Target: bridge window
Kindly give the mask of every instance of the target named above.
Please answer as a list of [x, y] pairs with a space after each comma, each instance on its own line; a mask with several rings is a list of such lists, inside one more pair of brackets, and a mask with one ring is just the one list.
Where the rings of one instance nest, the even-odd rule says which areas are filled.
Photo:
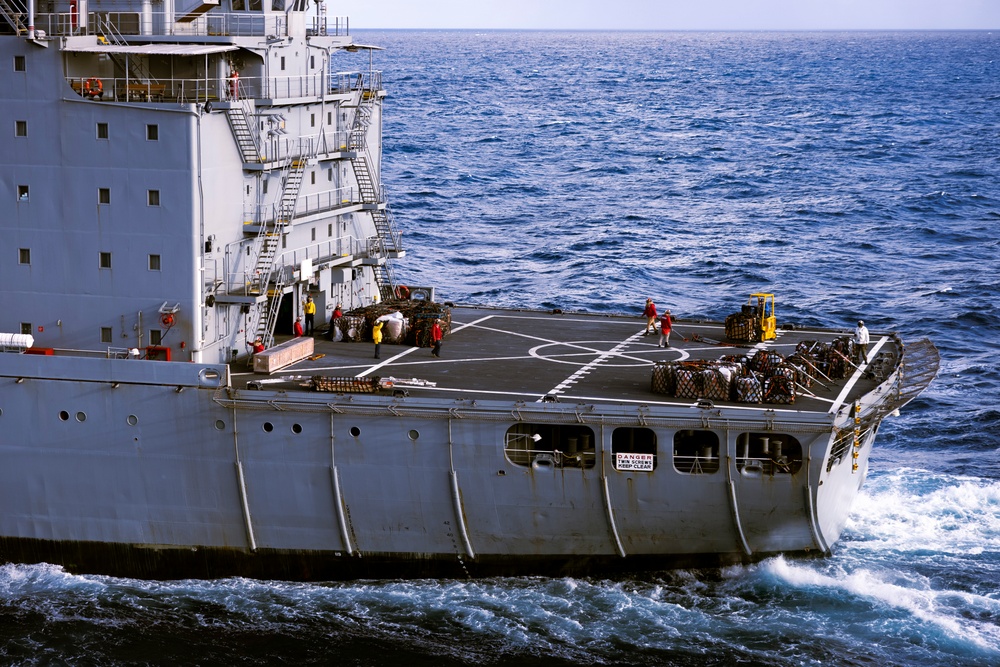
[[795, 474], [802, 466], [802, 445], [796, 438], [788, 434], [769, 432], [744, 432], [737, 435], [736, 461], [737, 469], [747, 475], [756, 475]]
[[593, 468], [596, 460], [596, 441], [592, 429], [582, 425], [536, 424], [518, 423], [508, 429], [504, 441], [504, 450], [506, 458], [515, 465], [528, 467], [565, 468]]
[[720, 448], [719, 436], [713, 431], [688, 429], [676, 432], [674, 438], [674, 451], [673, 456], [675, 469], [679, 472], [687, 474], [708, 474], [715, 473], [719, 470], [720, 464], [719, 452]]
[[623, 427], [614, 429], [612, 436], [612, 445], [613, 463], [616, 470], [625, 471], [653, 471], [657, 464], [657, 443], [656, 434], [649, 428], [629, 428]]

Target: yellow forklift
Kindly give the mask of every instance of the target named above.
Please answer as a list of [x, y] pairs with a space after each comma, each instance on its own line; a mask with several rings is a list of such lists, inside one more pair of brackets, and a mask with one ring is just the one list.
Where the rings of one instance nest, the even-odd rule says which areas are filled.
[[752, 293], [749, 298], [747, 304], [742, 306], [741, 312], [732, 314], [727, 317], [725, 323], [726, 337], [733, 341], [740, 342], [758, 342], [776, 339], [777, 326], [774, 305], [774, 295], [770, 293]]

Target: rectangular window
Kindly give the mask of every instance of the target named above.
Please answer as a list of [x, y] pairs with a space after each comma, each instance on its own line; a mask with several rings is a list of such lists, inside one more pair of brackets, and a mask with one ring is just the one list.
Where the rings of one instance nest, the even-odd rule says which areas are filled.
[[21, 334], [30, 335], [32, 334], [32, 326], [30, 322], [23, 322], [20, 324], [21, 330]]
[[147, 124], [146, 128], [147, 140], [150, 141], [158, 141], [158, 124]]
[[311, 182], [312, 185], [315, 185], [316, 181], [316, 176], [315, 172], [311, 172], [310, 174]]
[[161, 267], [161, 258], [159, 254], [150, 254], [148, 257], [148, 266], [150, 271], [160, 271]]
[[18, 72], [22, 72], [26, 71], [26, 63], [25, 56], [21, 55], [15, 55], [13, 60], [14, 66], [14, 71]]
[[97, 125], [97, 139], [109, 139], [109, 132], [108, 123], [104, 122], [98, 122]]
[[263, 194], [267, 194], [268, 190], [268, 179], [265, 177], [263, 180], [263, 186], [262, 191], [263, 189]]
[[328, 237], [332, 237], [333, 235], [333, 227], [332, 223], [330, 224], [328, 224]]
[[17, 185], [17, 197], [18, 201], [27, 201], [29, 198], [29, 185]]
[[100, 252], [99, 261], [99, 265], [101, 269], [110, 269], [112, 265], [111, 256], [111, 252]]
[[151, 189], [147, 191], [147, 202], [148, 206], [160, 206], [160, 191]]
[[15, 137], [27, 137], [27, 121], [23, 120], [15, 120]]
[[315, 228], [311, 228], [311, 241], [315, 241], [316, 239], [316, 230]]
[[149, 332], [149, 340], [151, 346], [159, 346], [162, 341], [162, 333], [160, 330], [152, 329]]
[[110, 204], [110, 188], [99, 188], [99, 195], [98, 204]]
[[328, 181], [332, 182], [333, 178], [333, 170], [332, 168], [328, 168]]
[[310, 115], [311, 123], [311, 127], [315, 127], [316, 120], [315, 113], [313, 113]]
[[281, 55], [280, 60], [280, 70], [284, 71], [285, 69], [285, 57]]
[[315, 56], [311, 54], [310, 59], [310, 67], [311, 69], [315, 69]]
[[100, 339], [102, 343], [113, 343], [113, 333], [111, 327], [101, 327], [100, 332]]
[[30, 265], [31, 261], [31, 253], [29, 248], [19, 248], [19, 264]]
[[332, 125], [332, 112], [328, 111], [327, 124], [328, 125]]

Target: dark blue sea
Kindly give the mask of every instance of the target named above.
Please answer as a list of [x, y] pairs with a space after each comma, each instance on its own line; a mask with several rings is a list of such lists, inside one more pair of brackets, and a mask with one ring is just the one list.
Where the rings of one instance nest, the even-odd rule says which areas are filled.
[[[359, 42], [387, 47], [373, 55], [387, 88], [383, 176], [408, 250], [395, 272], [406, 285], [435, 285], [442, 301], [639, 314], [647, 295], [679, 317], [725, 317], [753, 291], [775, 292], [779, 321], [850, 328], [858, 318], [909, 338], [931, 337], [942, 353], [941, 374], [925, 393], [882, 427], [866, 485], [832, 557], [805, 561], [777, 557], [749, 567], [664, 572], [633, 578], [442, 580], [306, 584], [244, 580], [160, 582], [71, 575], [53, 566], [0, 566], [0, 663], [22, 665], [271, 664], [390, 665], [1000, 665], [1000, 78], [1000, 34], [983, 32], [674, 33], [369, 31], [355, 34]], [[368, 53], [342, 56], [339, 70], [368, 69]]]

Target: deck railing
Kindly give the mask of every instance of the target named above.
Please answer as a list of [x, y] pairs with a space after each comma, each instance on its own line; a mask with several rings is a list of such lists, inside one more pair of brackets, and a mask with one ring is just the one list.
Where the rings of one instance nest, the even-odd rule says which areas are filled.
[[[78, 94], [100, 100], [121, 102], [128, 101], [157, 102], [197, 103], [229, 100], [231, 90], [229, 81], [211, 78], [159, 78], [154, 81], [144, 81], [132, 78], [104, 78], [98, 75], [67, 77], [67, 81]], [[325, 81], [321, 74], [299, 76], [256, 77], [241, 76], [239, 80], [240, 97], [256, 99], [271, 99], [318, 98], [327, 93], [341, 93], [340, 89], [324, 90]], [[96, 81], [100, 81], [100, 95], [95, 91]], [[86, 96], [88, 80], [91, 82], [90, 93]]]
[[[76, 12], [35, 14], [35, 28], [44, 32], [45, 36], [103, 35], [102, 21], [108, 21], [121, 36], [198, 36], [211, 37], [244, 36], [282, 37], [288, 36], [287, 18], [284, 13], [266, 14], [262, 13], [210, 11], [196, 19], [182, 22], [183, 12], [176, 12], [172, 15], [162, 12], [90, 12], [84, 21]], [[323, 17], [311, 16], [306, 19], [307, 33], [311, 35], [349, 36], [349, 21], [347, 17]]]

